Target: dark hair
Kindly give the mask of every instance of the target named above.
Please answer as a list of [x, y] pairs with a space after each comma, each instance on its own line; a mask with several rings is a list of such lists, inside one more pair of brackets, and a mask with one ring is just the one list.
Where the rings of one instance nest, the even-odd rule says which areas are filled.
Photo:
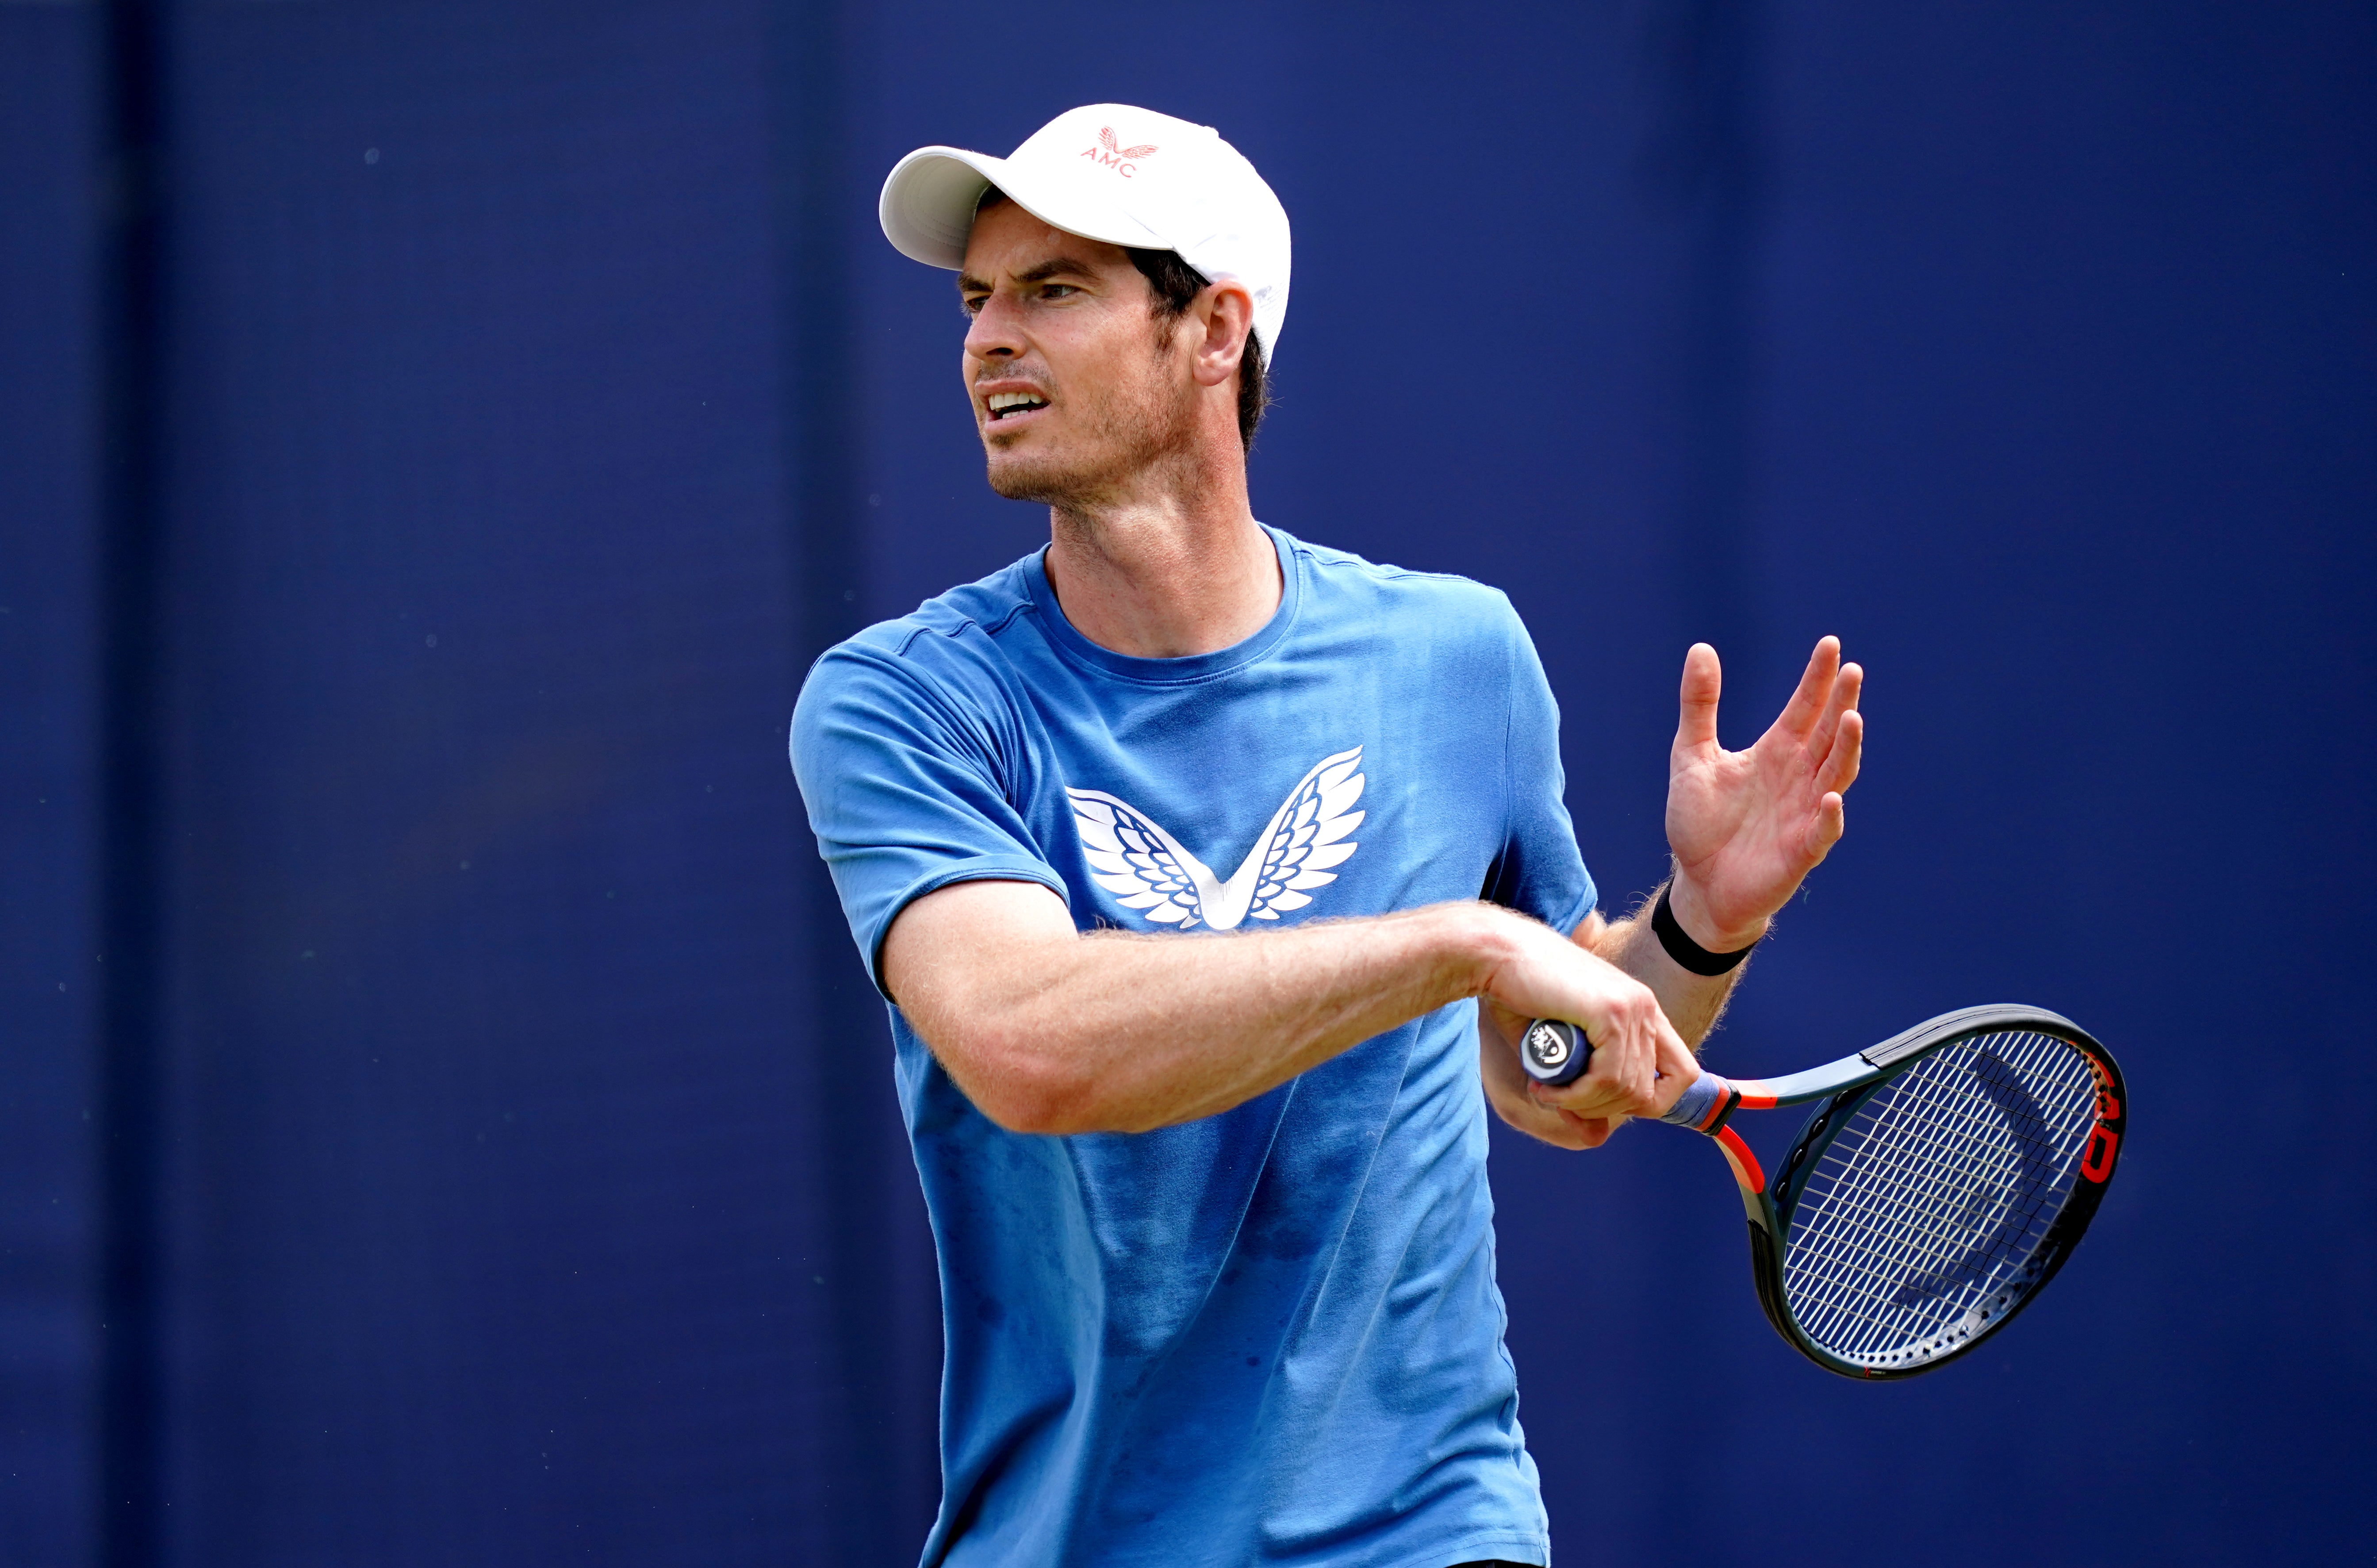
[[[1126, 253], [1152, 287], [1156, 319], [1169, 323], [1179, 319], [1210, 281], [1174, 251], [1127, 248]], [[1261, 343], [1249, 332], [1240, 363], [1237, 418], [1243, 449], [1250, 449], [1259, 425], [1271, 401], [1267, 389]], [[976, 214], [1009, 198], [994, 184], [985, 188], [975, 208]]]
[[[1210, 282], [1175, 251], [1127, 248], [1127, 254], [1150, 284], [1155, 298], [1155, 313], [1159, 320], [1177, 321]], [[1243, 448], [1250, 449], [1256, 430], [1269, 404], [1261, 345], [1250, 331], [1248, 337], [1239, 367], [1238, 424]]]

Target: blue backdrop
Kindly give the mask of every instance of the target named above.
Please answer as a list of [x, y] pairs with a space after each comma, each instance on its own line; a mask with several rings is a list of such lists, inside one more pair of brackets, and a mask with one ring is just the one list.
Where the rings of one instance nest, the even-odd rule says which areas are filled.
[[1564, 1562], [2003, 1561], [2331, 1562], [2362, 1550], [2377, 1169], [2354, 1112], [2377, 1086], [2358, 1020], [2369, 937], [2377, 473], [2377, 15], [2368, 7], [1644, 0], [1489, 7], [1045, 6], [131, 0], [0, 9], [0, 1559], [31, 1565], [905, 1562], [933, 1508], [938, 1302], [881, 1023], [802, 825], [782, 735], [806, 662], [829, 640], [1031, 548], [1045, 520], [987, 494], [954, 377], [961, 324], [949, 282], [881, 243], [872, 197], [894, 158], [928, 140], [1004, 150], [1064, 106], [1122, 99], [1217, 125], [1270, 176], [1297, 226], [1296, 291], [1252, 480], [1259, 515], [1316, 540], [1509, 588], [1564, 702], [1571, 808], [1612, 899], [1654, 884], [1676, 671], [1694, 637], [1727, 656], [1726, 739], [1745, 745], [1826, 630], [1869, 668], [1871, 747], [1845, 842], [1782, 924], [1714, 1049], [1725, 1071], [1784, 1071], [1978, 999], [2052, 1005], [2114, 1045], [2135, 1093], [2122, 1179], [2063, 1281], [1987, 1355], [1907, 1386], [1854, 1387], [1798, 1362], [1759, 1319], [1720, 1162], [1654, 1129], [1583, 1158], [1497, 1139], [1494, 1170], [1513, 1349]]

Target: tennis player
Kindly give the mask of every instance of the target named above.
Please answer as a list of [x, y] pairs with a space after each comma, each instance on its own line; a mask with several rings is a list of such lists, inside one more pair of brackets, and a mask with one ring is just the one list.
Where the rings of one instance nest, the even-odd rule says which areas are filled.
[[[933, 1564], [1320, 1564], [1410, 1568], [1548, 1561], [1548, 1526], [1520, 1425], [1494, 1266], [1484, 1108], [1554, 1144], [1585, 1149], [1680, 1094], [1742, 956], [1843, 830], [1841, 796], [1858, 767], [1857, 672], [1824, 640], [1778, 723], [1747, 753], [1717, 747], [1718, 661], [1706, 645], [1687, 655], [1666, 816], [1676, 869], [1647, 916], [1605, 923], [1563, 804], [1555, 702], [1527, 634], [1502, 593], [1463, 579], [1379, 565], [1256, 521], [1245, 469], [1289, 300], [1290, 226], [1274, 193], [1215, 131], [1134, 107], [1101, 104], [1061, 114], [1006, 159], [930, 146], [900, 162], [881, 194], [882, 227], [901, 252], [953, 271], [967, 317], [962, 374], [995, 492], [1049, 507], [1048, 546], [835, 647], [810, 672], [792, 726], [794, 768], [858, 946], [890, 1006], [899, 1091], [938, 1241], [944, 1309], [943, 1502], [922, 1561]], [[1586, 1076], [1555, 1091], [1524, 1077], [1512, 1042], [1535, 1014], [1581, 1022], [1598, 1049]]]

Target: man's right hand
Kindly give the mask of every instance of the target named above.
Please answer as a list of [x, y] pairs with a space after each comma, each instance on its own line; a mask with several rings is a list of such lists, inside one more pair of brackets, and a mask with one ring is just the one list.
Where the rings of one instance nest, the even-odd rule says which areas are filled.
[[[1480, 1006], [1486, 1087], [1499, 1115], [1523, 1131], [1567, 1147], [1596, 1147], [1629, 1117], [1658, 1115], [1670, 1107], [1699, 1074], [1699, 1066], [1647, 986], [1552, 929], [1514, 917], [1510, 954], [1492, 973]], [[1519, 1064], [1518, 1041], [1533, 1018], [1562, 1019], [1581, 1025], [1595, 1051], [1586, 1073], [1569, 1084], [1553, 1089], [1528, 1077]]]

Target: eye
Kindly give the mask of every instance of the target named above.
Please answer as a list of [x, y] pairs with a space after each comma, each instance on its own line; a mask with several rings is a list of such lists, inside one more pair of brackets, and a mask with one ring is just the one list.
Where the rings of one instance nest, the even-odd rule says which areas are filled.
[[1079, 286], [1054, 282], [1042, 284], [1039, 297], [1045, 300], [1059, 299], [1081, 291]]
[[978, 315], [986, 301], [987, 295], [975, 294], [961, 296], [961, 307], [963, 314], [970, 318]]

